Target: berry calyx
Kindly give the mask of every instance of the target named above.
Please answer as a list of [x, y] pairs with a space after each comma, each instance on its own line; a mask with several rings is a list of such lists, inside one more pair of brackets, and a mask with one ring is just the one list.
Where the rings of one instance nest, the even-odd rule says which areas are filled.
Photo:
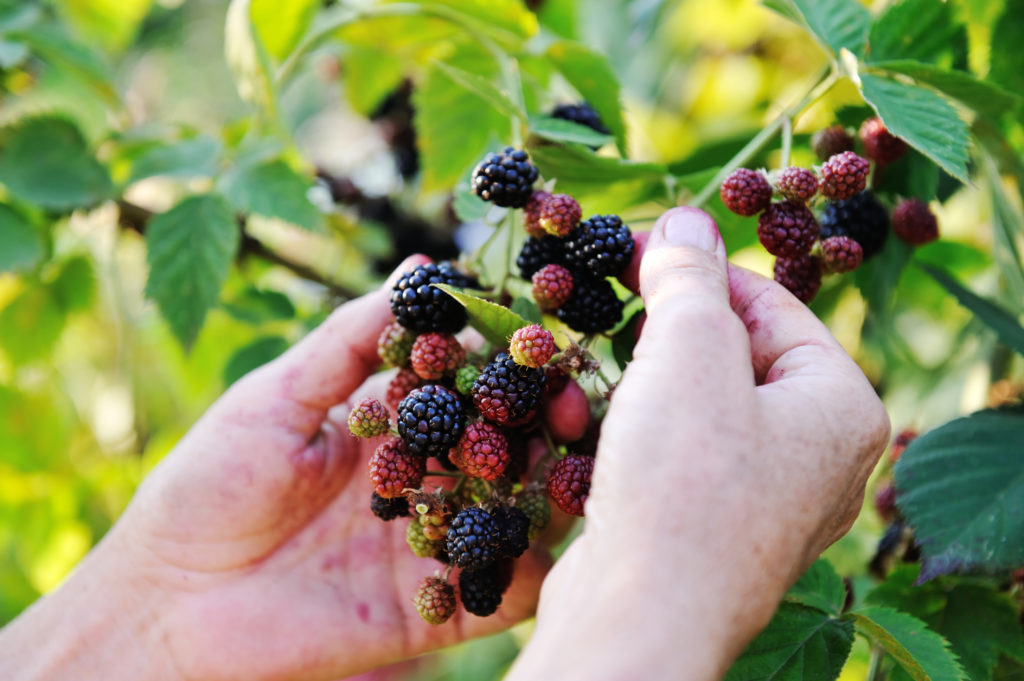
[[546, 230], [540, 223], [540, 215], [542, 206], [552, 197], [551, 193], [541, 190], [533, 191], [523, 208], [523, 226], [525, 231], [530, 237], [541, 238], [547, 234]]
[[785, 200], [770, 205], [759, 217], [757, 231], [760, 242], [770, 254], [782, 257], [795, 257], [809, 252], [817, 239], [819, 232], [819, 225], [813, 214], [805, 204], [795, 201]]
[[589, 495], [591, 480], [595, 459], [587, 456], [569, 455], [555, 463], [550, 472], [547, 485], [548, 493], [562, 511], [568, 514], [578, 516], [584, 516], [584, 505]]
[[873, 117], [864, 121], [859, 130], [859, 136], [864, 146], [866, 156], [880, 165], [887, 165], [893, 163], [904, 155], [908, 148], [907, 144], [901, 139], [891, 134], [879, 117]]
[[435, 625], [444, 624], [454, 613], [457, 606], [454, 587], [445, 580], [438, 577], [428, 577], [418, 590], [414, 599], [415, 606], [419, 614], [427, 622]]
[[829, 158], [821, 168], [820, 190], [822, 195], [829, 199], [836, 200], [847, 200], [865, 189], [870, 166], [869, 161], [850, 151], [846, 151]]
[[351, 411], [348, 417], [348, 426], [351, 433], [356, 437], [367, 438], [378, 436], [387, 433], [390, 429], [389, 415], [385, 406], [378, 400], [374, 398], [364, 398]]
[[407, 362], [415, 339], [415, 335], [396, 321], [387, 325], [379, 338], [377, 347], [378, 355], [385, 366], [392, 367], [401, 367]]
[[533, 274], [531, 280], [533, 297], [541, 311], [554, 311], [563, 305], [569, 298], [573, 289], [573, 277], [569, 270], [557, 264], [547, 264]]
[[452, 521], [446, 537], [446, 550], [452, 565], [472, 570], [481, 568], [493, 562], [497, 557], [501, 531], [498, 521], [490, 512], [478, 507], [468, 507], [461, 510]]
[[370, 478], [374, 486], [374, 492], [384, 498], [398, 498], [406, 488], [416, 488], [420, 486], [426, 470], [425, 458], [409, 453], [404, 442], [396, 438], [386, 441], [377, 447], [370, 459], [368, 467]]
[[892, 228], [896, 235], [905, 242], [914, 246], [919, 246], [938, 239], [938, 226], [937, 219], [926, 203], [917, 199], [909, 199], [901, 202], [892, 213]]
[[458, 444], [449, 453], [450, 460], [459, 470], [470, 476], [490, 481], [498, 478], [504, 473], [510, 461], [510, 454], [507, 440], [498, 427], [486, 422], [481, 422], [468, 425]]
[[821, 161], [825, 161], [837, 154], [854, 149], [854, 139], [842, 125], [835, 125], [816, 132], [812, 137], [811, 143], [816, 155]]
[[566, 237], [579, 223], [582, 216], [582, 210], [578, 202], [571, 196], [564, 194], [550, 195], [540, 206], [538, 225], [548, 234], [560, 237]]
[[410, 358], [411, 366], [418, 376], [427, 380], [438, 380], [447, 374], [453, 373], [465, 362], [466, 356], [465, 350], [458, 340], [451, 334], [434, 332], [422, 334], [417, 337], [411, 351]]
[[776, 179], [776, 189], [785, 199], [806, 203], [818, 192], [818, 177], [810, 170], [794, 166], [790, 166], [783, 170]]
[[766, 209], [771, 202], [772, 190], [771, 186], [763, 173], [744, 168], [738, 168], [729, 175], [723, 182], [720, 188], [720, 196], [722, 201], [729, 210], [741, 216], [752, 216]]
[[863, 250], [859, 243], [847, 236], [835, 236], [821, 241], [821, 254], [827, 268], [832, 272], [843, 273], [855, 270], [861, 264], [863, 257]]
[[471, 183], [475, 193], [483, 199], [498, 206], [519, 208], [524, 206], [530, 197], [533, 185], [539, 176], [539, 171], [530, 162], [526, 152], [507, 146], [502, 152], [490, 154], [476, 166], [473, 172]]
[[822, 263], [820, 257], [807, 254], [803, 254], [792, 258], [778, 257], [774, 266], [774, 279], [786, 288], [803, 303], [808, 304], [817, 293], [821, 285], [822, 273]]
[[538, 368], [544, 366], [557, 351], [553, 335], [537, 323], [517, 329], [513, 334], [510, 343], [509, 354], [517, 364], [528, 367]]

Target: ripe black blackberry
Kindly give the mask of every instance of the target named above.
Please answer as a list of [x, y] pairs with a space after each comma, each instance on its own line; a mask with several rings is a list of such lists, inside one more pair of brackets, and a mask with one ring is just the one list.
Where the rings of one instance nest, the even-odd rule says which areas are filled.
[[596, 110], [588, 102], [579, 102], [581, 103], [557, 105], [551, 112], [550, 116], [554, 118], [570, 121], [587, 127], [601, 134], [609, 135], [610, 131], [604, 124]]
[[889, 215], [887, 210], [870, 191], [864, 191], [844, 201], [830, 202], [825, 206], [820, 223], [820, 239], [824, 240], [835, 236], [848, 236], [858, 242], [862, 247], [865, 260], [877, 254], [883, 248], [889, 229]]
[[522, 510], [514, 506], [498, 506], [493, 513], [499, 523], [500, 531], [499, 550], [501, 555], [513, 558], [519, 557], [527, 550], [529, 543], [530, 520]]
[[539, 177], [539, 171], [530, 163], [527, 153], [507, 146], [502, 152], [490, 154], [478, 164], [473, 173], [471, 182], [475, 193], [483, 199], [499, 206], [520, 208], [524, 206], [530, 197], [533, 185]]
[[405, 497], [385, 498], [380, 496], [374, 492], [371, 498], [370, 508], [374, 515], [382, 520], [387, 521], [395, 520], [400, 517], [405, 517], [409, 516], [409, 502]]
[[610, 283], [604, 279], [579, 277], [568, 300], [557, 312], [558, 318], [575, 330], [586, 334], [602, 332], [612, 328], [621, 321], [624, 304], [618, 298]]
[[505, 587], [499, 565], [490, 565], [481, 569], [473, 570], [463, 570], [459, 576], [459, 595], [462, 603], [467, 612], [480, 617], [488, 616], [494, 613], [500, 605]]
[[630, 263], [635, 247], [631, 232], [617, 215], [595, 215], [580, 223], [565, 239], [565, 260], [569, 269], [579, 272], [585, 272], [595, 277], [616, 276], [620, 275]]
[[456, 393], [437, 384], [429, 384], [413, 391], [401, 401], [398, 407], [398, 433], [406, 443], [409, 453], [424, 457], [433, 456], [441, 457], [446, 455], [449, 449], [457, 444], [464, 430], [465, 415], [461, 401]]
[[468, 507], [461, 510], [451, 522], [446, 537], [445, 549], [453, 566], [468, 569], [478, 569], [490, 564], [498, 557], [501, 529], [498, 519], [492, 514], [480, 507]]
[[513, 425], [529, 418], [539, 405], [546, 380], [545, 370], [518, 365], [507, 353], [500, 353], [481, 372], [473, 386], [472, 393], [474, 404], [483, 418], [498, 425]]
[[520, 270], [521, 278], [527, 281], [531, 280], [532, 276], [546, 265], [551, 264], [564, 265], [566, 259], [565, 240], [555, 236], [547, 236], [540, 238], [530, 237], [525, 242], [517, 258], [516, 263]]
[[402, 275], [392, 290], [390, 300], [391, 311], [400, 325], [417, 333], [436, 332], [456, 333], [465, 326], [467, 319], [465, 308], [456, 300], [431, 284], [443, 284], [463, 288], [471, 286], [475, 283], [448, 263], [432, 264], [419, 266]]

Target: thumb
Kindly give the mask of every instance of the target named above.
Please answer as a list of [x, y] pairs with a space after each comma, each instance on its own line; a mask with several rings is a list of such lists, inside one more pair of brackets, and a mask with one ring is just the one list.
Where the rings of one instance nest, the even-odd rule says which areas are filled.
[[715, 222], [707, 213], [692, 207], [677, 207], [666, 212], [654, 225], [641, 263], [639, 281], [648, 316], [637, 349], [637, 356], [653, 355], [660, 363], [672, 358], [679, 359], [679, 371], [707, 373], [708, 367], [715, 367], [716, 377], [731, 371], [735, 377], [745, 380], [750, 371], [749, 341], [744, 324], [731, 308], [726, 249]]

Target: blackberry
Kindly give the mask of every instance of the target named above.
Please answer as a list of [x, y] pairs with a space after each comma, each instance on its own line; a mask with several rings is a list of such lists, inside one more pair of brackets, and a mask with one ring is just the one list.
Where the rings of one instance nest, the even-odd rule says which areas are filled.
[[467, 365], [459, 369], [455, 375], [455, 387], [458, 392], [463, 395], [469, 395], [476, 380], [480, 373], [479, 369], [471, 365]]
[[792, 258], [778, 257], [774, 265], [774, 279], [790, 291], [793, 295], [806, 304], [810, 302], [816, 295], [821, 285], [822, 275], [822, 260], [817, 256], [803, 254]]
[[351, 411], [348, 417], [348, 426], [351, 433], [356, 437], [367, 438], [378, 436], [387, 433], [390, 428], [389, 417], [385, 405], [375, 398], [364, 398]]
[[501, 353], [485, 367], [474, 384], [472, 394], [475, 406], [484, 418], [499, 425], [510, 425], [529, 418], [539, 405], [546, 379], [544, 370], [519, 365], [506, 353]]
[[467, 507], [460, 511], [452, 521], [447, 533], [445, 550], [447, 551], [451, 564], [457, 567], [471, 569], [478, 569], [491, 563], [498, 557], [501, 528], [497, 518], [480, 507]]
[[435, 456], [440, 457], [447, 454], [448, 449], [456, 445], [463, 433], [465, 416], [461, 402], [457, 394], [439, 385], [429, 384], [413, 391], [400, 402], [398, 409], [398, 433], [406, 443], [409, 452], [421, 457]]
[[542, 367], [551, 359], [558, 349], [551, 333], [538, 324], [533, 324], [517, 329], [513, 334], [510, 341], [509, 352], [515, 362], [523, 366], [538, 368]]
[[389, 498], [400, 497], [406, 488], [416, 488], [420, 486], [426, 469], [425, 458], [409, 453], [403, 440], [392, 438], [380, 444], [371, 457], [368, 466], [369, 475], [376, 493], [382, 497]]
[[813, 214], [806, 205], [797, 201], [785, 200], [770, 205], [759, 217], [757, 231], [760, 242], [770, 254], [782, 257], [795, 257], [810, 251], [819, 234], [819, 225]]
[[396, 322], [391, 322], [386, 326], [378, 340], [378, 355], [385, 366], [394, 367], [401, 367], [408, 361], [415, 338], [415, 334]]
[[495, 564], [476, 570], [463, 570], [459, 576], [459, 596], [465, 610], [471, 614], [482, 617], [488, 616], [494, 613], [501, 603], [504, 590], [501, 571]]
[[877, 116], [865, 120], [861, 126], [858, 133], [864, 146], [866, 156], [880, 165], [887, 165], [893, 163], [904, 155], [908, 148], [906, 142], [890, 133], [884, 123]]
[[409, 510], [409, 503], [405, 497], [387, 498], [382, 497], [376, 493], [372, 493], [370, 505], [370, 509], [375, 516], [385, 521], [390, 521], [400, 517], [406, 517], [410, 515]]
[[859, 243], [847, 236], [836, 236], [822, 240], [821, 245], [821, 254], [826, 266], [831, 272], [840, 273], [852, 271], [859, 266], [863, 258], [863, 250]]
[[547, 484], [548, 493], [562, 511], [571, 515], [584, 516], [584, 505], [589, 495], [595, 459], [591, 457], [571, 454], [557, 461], [550, 471]]
[[432, 332], [418, 335], [414, 343], [410, 355], [410, 362], [413, 369], [421, 378], [428, 380], [438, 380], [447, 375], [452, 374], [465, 363], [466, 351], [457, 339], [452, 334]]
[[604, 279], [578, 277], [568, 300], [557, 311], [558, 318], [574, 330], [586, 334], [602, 332], [612, 328], [621, 321], [624, 305], [617, 295], [609, 282]]
[[445, 284], [461, 288], [472, 286], [475, 282], [458, 271], [449, 263], [431, 264], [418, 266], [402, 276], [395, 285], [391, 293], [390, 305], [397, 322], [406, 328], [418, 333], [435, 332], [456, 333], [465, 326], [467, 319], [465, 308], [456, 300], [431, 284]]
[[938, 226], [937, 219], [926, 203], [917, 199], [909, 199], [901, 202], [892, 213], [892, 227], [897, 237], [909, 244], [919, 246], [930, 242], [938, 238]]
[[485, 421], [468, 425], [459, 443], [449, 451], [449, 459], [463, 472], [472, 477], [487, 480], [495, 480], [501, 476], [507, 468], [510, 458], [507, 439], [498, 427]]
[[424, 382], [410, 367], [403, 367], [397, 372], [390, 382], [386, 391], [385, 400], [386, 404], [393, 410], [397, 411], [399, 403], [411, 392], [415, 389], [421, 386]]
[[551, 509], [546, 497], [540, 492], [528, 491], [518, 499], [517, 508], [521, 509], [528, 518], [530, 525], [528, 531], [528, 539], [536, 539], [549, 524], [551, 517]]
[[568, 235], [579, 222], [582, 216], [581, 208], [578, 202], [571, 196], [564, 194], [554, 194], [540, 206], [539, 225], [549, 234], [561, 237]]
[[514, 506], [500, 506], [495, 509], [493, 514], [498, 520], [500, 528], [499, 550], [503, 556], [514, 558], [521, 556], [527, 550], [529, 543], [529, 534], [531, 523], [527, 515], [520, 509]]
[[635, 246], [630, 230], [617, 215], [596, 215], [582, 222], [569, 233], [565, 240], [565, 261], [570, 270], [584, 271], [595, 277], [618, 276], [624, 271], [631, 261]]
[[526, 204], [532, 192], [532, 187], [540, 173], [530, 162], [526, 152], [507, 147], [502, 152], [490, 154], [478, 164], [473, 173], [471, 182], [475, 193], [483, 199], [502, 207], [520, 208]]
[[414, 600], [417, 611], [424, 620], [431, 624], [442, 624], [454, 614], [456, 607], [454, 588], [443, 579], [439, 577], [428, 577], [418, 590]]
[[831, 157], [821, 166], [820, 193], [828, 199], [837, 200], [846, 200], [861, 192], [865, 189], [870, 167], [870, 162], [851, 151], [846, 151]]
[[783, 170], [778, 176], [775, 183], [777, 191], [787, 199], [807, 203], [817, 193], [818, 185], [818, 177], [810, 170], [794, 166], [790, 166]]
[[555, 310], [567, 301], [571, 293], [573, 285], [572, 275], [565, 267], [555, 264], [549, 264], [544, 266], [532, 275], [531, 281], [533, 297], [540, 309], [549, 312]]
[[436, 556], [438, 552], [444, 548], [444, 542], [439, 540], [432, 539], [425, 534], [425, 527], [419, 522], [414, 519], [406, 528], [406, 542], [413, 554], [421, 558], [432, 558]]
[[521, 277], [525, 280], [530, 281], [534, 273], [542, 269], [545, 265], [552, 264], [564, 265], [566, 260], [565, 249], [565, 241], [552, 235], [539, 238], [531, 237], [527, 239], [522, 248], [516, 262], [520, 270]]
[[541, 190], [533, 191], [523, 208], [523, 226], [528, 236], [539, 238], [547, 234], [546, 230], [540, 223], [540, 218], [541, 210], [544, 205], [552, 196], [549, 192]]
[[724, 205], [733, 213], [743, 216], [752, 216], [767, 208], [771, 202], [772, 188], [763, 173], [744, 168], [738, 168], [729, 175], [720, 186], [720, 197]]
[[554, 118], [570, 121], [587, 127], [600, 134], [609, 135], [610, 131], [604, 124], [596, 110], [587, 101], [574, 104], [564, 104], [556, 106], [549, 115]]
[[822, 240], [835, 236], [849, 236], [860, 244], [863, 250], [863, 256], [865, 260], [879, 253], [884, 245], [889, 229], [889, 215], [886, 209], [870, 191], [864, 191], [847, 200], [829, 203], [825, 206], [820, 223], [820, 236]]
[[816, 132], [812, 137], [811, 145], [820, 160], [824, 161], [837, 154], [854, 149], [854, 140], [842, 125], [835, 125]]

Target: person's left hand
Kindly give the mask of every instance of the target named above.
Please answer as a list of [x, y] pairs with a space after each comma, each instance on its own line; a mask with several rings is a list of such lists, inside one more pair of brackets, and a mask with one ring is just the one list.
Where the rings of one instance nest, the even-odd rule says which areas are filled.
[[[497, 614], [482, 619], [460, 611], [443, 627], [423, 623], [411, 601], [420, 583], [443, 567], [437, 560], [416, 558], [405, 543], [406, 520], [385, 523], [371, 514], [367, 460], [380, 439], [358, 440], [348, 432], [346, 420], [351, 403], [374, 392], [382, 397], [385, 376], [364, 383], [377, 366], [376, 339], [391, 318], [386, 289], [342, 305], [326, 322], [281, 357], [240, 380], [217, 401], [144, 482], [121, 520], [60, 591], [44, 600], [61, 602], [61, 592], [71, 588], [77, 595], [68, 618], [91, 607], [81, 599], [92, 593], [93, 607], [124, 612], [114, 620], [134, 633], [138, 651], [152, 658], [145, 678], [226, 679], [332, 679], [505, 628], [532, 613], [550, 558], [543, 549], [533, 549], [517, 562], [515, 579]], [[138, 667], [125, 660], [122, 671]]]

